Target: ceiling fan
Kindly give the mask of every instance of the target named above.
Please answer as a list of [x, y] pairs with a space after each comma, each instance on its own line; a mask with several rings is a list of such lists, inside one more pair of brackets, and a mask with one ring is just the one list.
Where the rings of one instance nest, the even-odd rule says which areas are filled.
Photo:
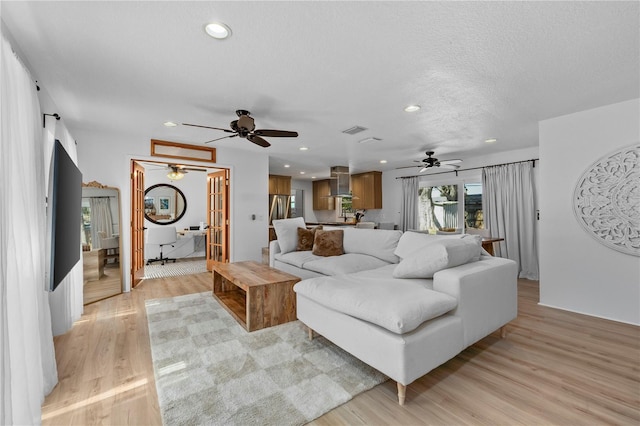
[[167, 176], [172, 180], [178, 180], [183, 178], [185, 174], [189, 172], [189, 171], [193, 171], [206, 172], [206, 169], [194, 168], [186, 167], [178, 165], [168, 164], [166, 168], [170, 171]]
[[183, 123], [183, 125], [210, 129], [219, 130], [233, 134], [229, 136], [225, 136], [205, 142], [208, 143], [227, 138], [239, 137], [244, 138], [255, 144], [265, 148], [270, 146], [270, 143], [266, 141], [263, 137], [297, 137], [298, 133], [294, 131], [275, 130], [263, 129], [255, 129], [254, 119], [250, 116], [250, 112], [246, 110], [235, 110], [238, 118], [230, 123], [230, 129]]
[[[460, 167], [457, 163], [463, 162], [459, 159], [443, 160], [441, 161], [436, 158], [432, 158], [435, 153], [434, 151], [428, 151], [424, 153], [428, 156], [422, 160], [413, 160], [416, 162], [422, 163], [419, 173], [421, 173], [430, 168], [437, 167], [447, 168], [452, 169], [456, 169]], [[415, 167], [417, 166], [408, 166], [404, 167], [400, 167], [399, 169], [406, 168]]]

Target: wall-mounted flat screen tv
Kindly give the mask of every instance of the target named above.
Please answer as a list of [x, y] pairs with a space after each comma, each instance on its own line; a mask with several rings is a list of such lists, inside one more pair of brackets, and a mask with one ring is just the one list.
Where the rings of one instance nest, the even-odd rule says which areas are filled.
[[60, 142], [56, 139], [51, 162], [47, 203], [48, 233], [48, 248], [50, 252], [47, 257], [49, 264], [47, 270], [47, 290], [54, 291], [80, 259], [81, 245], [81, 213], [82, 191], [82, 174]]

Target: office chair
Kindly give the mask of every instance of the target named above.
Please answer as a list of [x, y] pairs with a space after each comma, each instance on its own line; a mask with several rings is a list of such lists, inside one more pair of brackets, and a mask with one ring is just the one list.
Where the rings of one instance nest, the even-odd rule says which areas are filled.
[[170, 245], [174, 248], [173, 244], [177, 241], [177, 232], [176, 227], [159, 226], [150, 228], [147, 231], [147, 244], [158, 244], [160, 247], [160, 256], [161, 257], [147, 260], [146, 265], [149, 265], [154, 262], [161, 262], [162, 265], [169, 261], [173, 261], [175, 264], [176, 258], [165, 258], [163, 255], [163, 246]]

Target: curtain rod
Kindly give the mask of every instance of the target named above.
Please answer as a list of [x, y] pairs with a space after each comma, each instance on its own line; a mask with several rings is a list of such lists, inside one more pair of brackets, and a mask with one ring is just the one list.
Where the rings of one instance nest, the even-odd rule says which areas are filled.
[[464, 169], [444, 171], [436, 173], [425, 174], [421, 174], [408, 176], [402, 176], [394, 178], [396, 179], [402, 179], [414, 177], [420, 177], [437, 175], [447, 173], [452, 173], [452, 172], [456, 173], [456, 177], [458, 174], [458, 172], [465, 171], [484, 169], [490, 167], [496, 167], [506, 165], [522, 163], [531, 162], [533, 163], [533, 167], [535, 168], [535, 161], [539, 161], [539, 157], [535, 159], [526, 160], [504, 163], [492, 165], [476, 167]]

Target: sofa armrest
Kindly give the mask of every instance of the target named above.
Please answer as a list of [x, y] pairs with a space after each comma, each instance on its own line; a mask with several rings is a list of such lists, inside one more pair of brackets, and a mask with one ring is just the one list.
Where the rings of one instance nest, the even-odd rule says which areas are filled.
[[517, 314], [517, 263], [511, 260], [502, 258], [483, 256], [481, 260], [456, 267], [440, 271], [434, 274], [433, 289], [450, 295], [458, 299], [458, 305], [452, 314], [462, 317], [463, 323], [465, 348], [474, 343], [516, 318]]
[[269, 265], [270, 267], [274, 267], [275, 257], [275, 255], [281, 252], [281, 250], [279, 244], [277, 240], [271, 240], [269, 244]]

